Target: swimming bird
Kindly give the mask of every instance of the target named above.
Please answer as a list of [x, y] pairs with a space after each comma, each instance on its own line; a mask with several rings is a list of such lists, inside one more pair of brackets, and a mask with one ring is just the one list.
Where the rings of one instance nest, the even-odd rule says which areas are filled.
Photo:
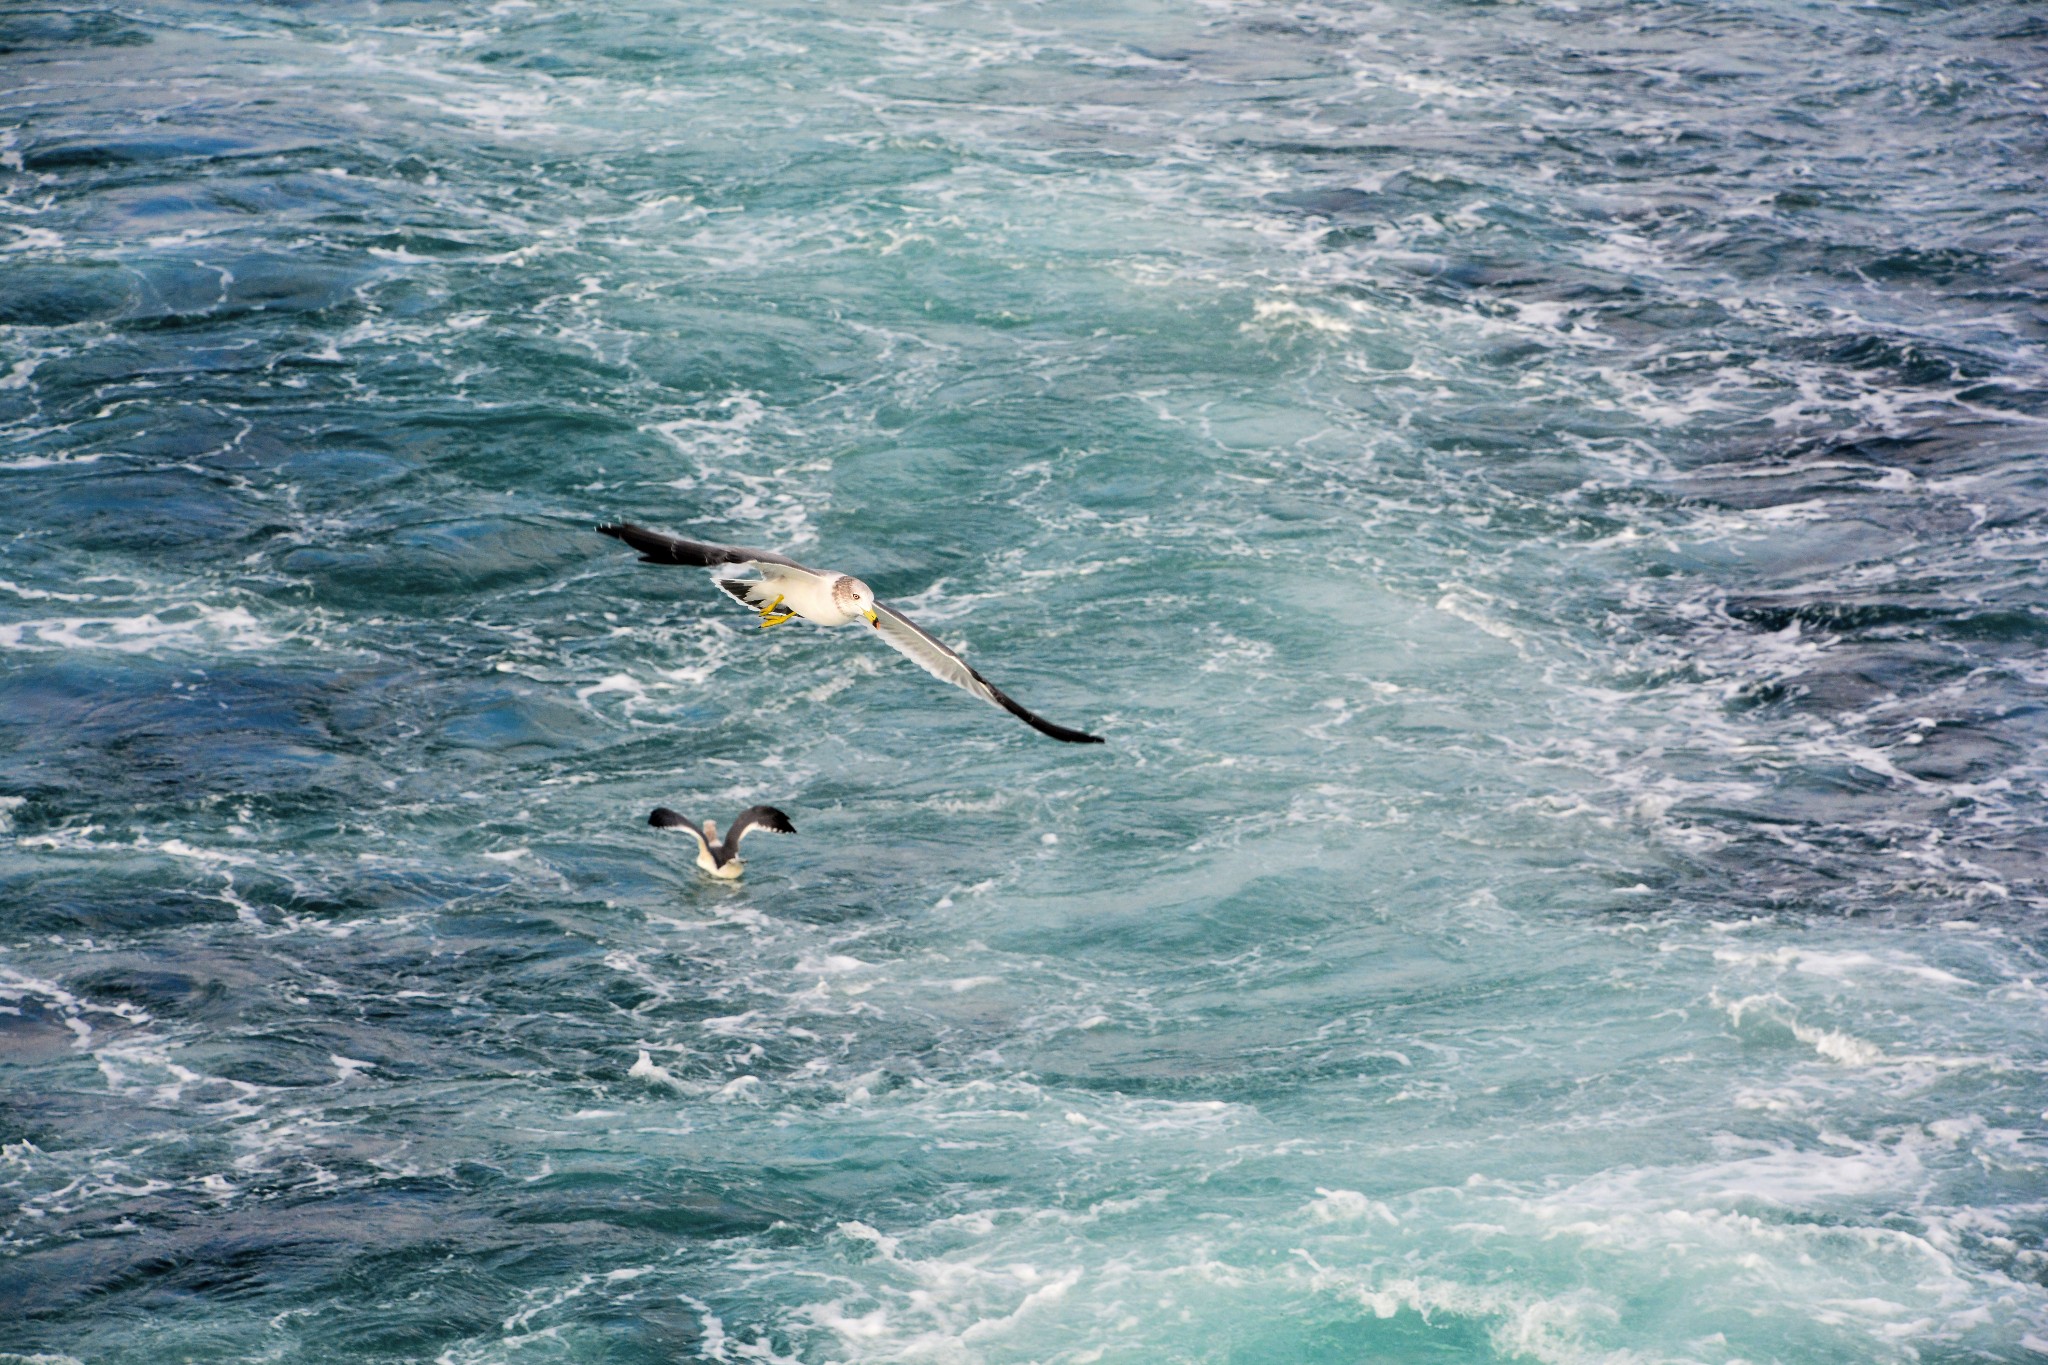
[[799, 618], [832, 628], [863, 619], [883, 641], [940, 679], [1005, 710], [1044, 735], [1069, 743], [1104, 743], [1100, 737], [1050, 722], [1018, 704], [947, 647], [894, 609], [878, 602], [868, 585], [845, 573], [813, 569], [773, 552], [674, 537], [627, 523], [600, 525], [597, 530], [624, 542], [641, 553], [643, 562], [717, 569], [729, 565], [756, 572], [755, 579], [717, 577], [718, 586], [759, 614], [763, 629]]
[[715, 822], [706, 820], [700, 831], [691, 821], [670, 808], [658, 807], [649, 815], [648, 824], [652, 827], [687, 831], [698, 843], [697, 865], [718, 879], [734, 879], [741, 875], [745, 865], [738, 855], [742, 837], [757, 828], [780, 833], [796, 833], [785, 812], [771, 806], [754, 806], [738, 814], [721, 842]]

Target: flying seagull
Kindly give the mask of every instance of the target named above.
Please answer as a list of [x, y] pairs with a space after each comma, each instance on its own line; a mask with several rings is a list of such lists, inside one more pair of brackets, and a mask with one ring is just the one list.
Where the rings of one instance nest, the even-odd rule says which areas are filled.
[[1055, 724], [1026, 709], [993, 685], [953, 651], [892, 608], [877, 602], [867, 584], [844, 573], [812, 569], [774, 552], [681, 539], [622, 522], [596, 528], [639, 551], [644, 562], [716, 569], [727, 565], [756, 571], [757, 577], [749, 579], [718, 577], [717, 585], [760, 615], [763, 629], [800, 617], [822, 626], [838, 626], [864, 619], [883, 641], [938, 678], [999, 707], [1041, 733], [1069, 743], [1103, 743], [1100, 737]]
[[753, 806], [736, 816], [723, 841], [719, 840], [716, 822], [705, 820], [700, 831], [693, 823], [672, 809], [660, 806], [651, 813], [647, 822], [651, 827], [684, 830], [698, 843], [697, 865], [719, 879], [735, 879], [743, 872], [744, 864], [738, 855], [742, 837], [757, 828], [780, 833], [796, 833], [785, 812], [771, 806]]

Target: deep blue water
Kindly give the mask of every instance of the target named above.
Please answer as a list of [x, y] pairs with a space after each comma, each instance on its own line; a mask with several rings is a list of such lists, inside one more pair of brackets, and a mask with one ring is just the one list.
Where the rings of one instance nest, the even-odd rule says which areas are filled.
[[[0, 1362], [1570, 1362], [2025, 1362], [2048, 1347], [2048, 20], [2028, 3], [1115, 4], [197, 3], [0, 7]], [[1028, 705], [1110, 742], [1057, 745], [849, 631], [757, 628], [696, 571], [648, 568], [591, 528], [617, 516], [856, 571]], [[716, 885], [644, 817], [662, 803], [722, 822], [753, 801], [787, 809], [800, 833], [750, 840], [743, 881]]]

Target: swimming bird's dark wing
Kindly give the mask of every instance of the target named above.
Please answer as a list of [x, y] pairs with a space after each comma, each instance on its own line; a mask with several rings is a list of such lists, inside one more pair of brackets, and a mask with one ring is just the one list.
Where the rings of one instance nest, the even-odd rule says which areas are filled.
[[893, 608], [876, 603], [876, 631], [886, 643], [935, 676], [1001, 708], [1043, 734], [1068, 743], [1104, 743], [1103, 738], [1055, 724], [1027, 710], [989, 682], [947, 646], [935, 639]]
[[661, 807], [654, 810], [648, 818], [648, 825], [658, 828], [683, 830], [694, 838], [702, 851], [709, 855], [710, 849], [699, 827], [672, 809]]
[[736, 817], [725, 835], [723, 847], [725, 858], [738, 854], [741, 838], [756, 828], [779, 833], [796, 833], [794, 827], [785, 813], [774, 807], [762, 805], [748, 808]]
[[815, 573], [791, 559], [773, 552], [709, 542], [693, 541], [656, 532], [631, 523], [601, 524], [596, 529], [625, 543], [640, 552], [643, 562], [708, 568], [731, 564], [736, 565], [759, 564], [781, 566], [809, 573]]

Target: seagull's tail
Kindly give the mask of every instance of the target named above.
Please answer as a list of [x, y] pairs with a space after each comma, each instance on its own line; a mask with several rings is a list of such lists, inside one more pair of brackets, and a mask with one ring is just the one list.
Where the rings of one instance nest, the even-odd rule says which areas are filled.
[[751, 609], [757, 609], [765, 604], [761, 601], [757, 601], [751, 594], [753, 590], [764, 586], [757, 580], [719, 578], [714, 580], [719, 587]]

